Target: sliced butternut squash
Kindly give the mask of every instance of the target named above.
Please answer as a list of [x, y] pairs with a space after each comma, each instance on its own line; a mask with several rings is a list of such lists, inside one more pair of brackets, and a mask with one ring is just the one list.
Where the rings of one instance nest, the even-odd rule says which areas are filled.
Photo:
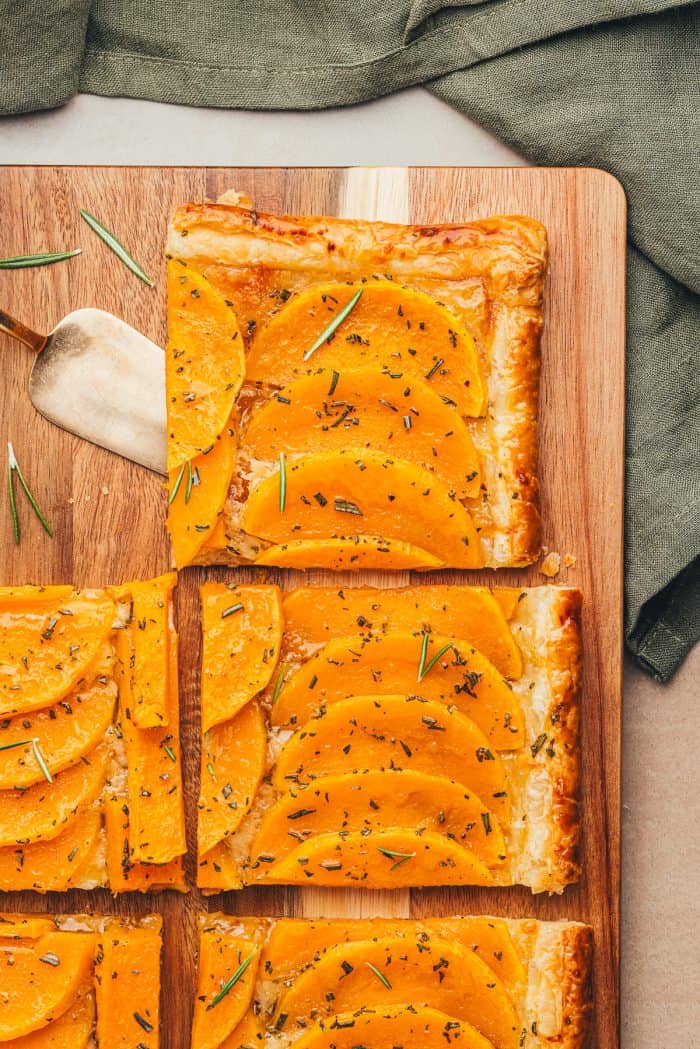
[[202, 731], [207, 732], [214, 726], [231, 718], [269, 684], [277, 664], [282, 637], [282, 608], [279, 588], [271, 586], [243, 586], [230, 588], [222, 584], [210, 583], [201, 587], [203, 644], [201, 690]]
[[172, 704], [169, 695], [172, 684], [168, 675], [169, 647], [173, 635], [172, 612], [172, 591], [178, 581], [175, 573], [168, 574], [143, 582], [129, 583], [132, 599], [132, 615], [131, 630], [133, 645], [132, 699], [131, 714], [133, 724], [139, 728], [150, 728], [169, 725], [169, 711]]
[[193, 562], [197, 554], [212, 536], [219, 521], [227, 498], [236, 459], [236, 441], [227, 425], [216, 438], [210, 451], [196, 456], [181, 476], [182, 466], [170, 471], [169, 486], [171, 497], [177, 484], [177, 491], [168, 506], [168, 525], [176, 567], [181, 568]]
[[[102, 677], [58, 704], [38, 712], [13, 717], [2, 723], [0, 738], [0, 751], [0, 789], [23, 788], [45, 780], [31, 740], [36, 739], [38, 748], [50, 773], [54, 775], [79, 761], [83, 755], [94, 748], [104, 737], [113, 720], [117, 693], [116, 684], [112, 678]], [[17, 744], [27, 740], [26, 745], [9, 748], [8, 744]]]
[[16, 845], [0, 848], [0, 891], [36, 890], [44, 892], [51, 891], [65, 891], [78, 882], [86, 865], [96, 852], [101, 828], [101, 817], [98, 810], [88, 808], [78, 812], [65, 826], [63, 831], [49, 840], [42, 840], [26, 845]]
[[168, 309], [169, 327], [166, 354], [166, 385], [168, 406], [168, 470], [172, 471], [209, 449], [226, 426], [245, 373], [244, 349], [235, 314], [223, 298], [203, 276], [176, 258], [168, 262]]
[[233, 719], [215, 726], [204, 734], [201, 753], [201, 771], [198, 807], [198, 846], [200, 854], [208, 853], [217, 843], [237, 830], [252, 804], [265, 771], [267, 755], [267, 733], [265, 721], [259, 702], [254, 700], [240, 710]]
[[0, 1042], [6, 1042], [42, 1029], [66, 1012], [74, 1001], [92, 966], [95, 948], [95, 936], [90, 933], [68, 933], [57, 931], [48, 933], [32, 944], [5, 945], [0, 958]]
[[309, 838], [277, 862], [268, 863], [269, 853], [253, 873], [256, 879], [279, 885], [314, 884], [330, 887], [390, 889], [437, 885], [492, 885], [494, 879], [489, 868], [472, 850], [463, 847], [445, 835], [433, 831], [393, 830], [369, 831], [365, 828], [359, 831], [325, 832]]
[[27, 594], [18, 607], [0, 591], [0, 716], [23, 713], [52, 705], [61, 699], [81, 678], [85, 677], [112, 628], [116, 610], [114, 602], [103, 593], [77, 592], [67, 598], [63, 587], [56, 603], [48, 603], [45, 589], [39, 593], [37, 606], [32, 605]]
[[505, 617], [509, 621], [512, 619], [519, 603], [527, 595], [524, 591], [518, 588], [508, 587], [494, 587], [491, 591], [495, 600], [499, 603]]
[[476, 1030], [472, 1025], [431, 1008], [408, 1005], [382, 1005], [374, 1008], [331, 1015], [314, 1026], [294, 1042], [295, 1049], [358, 1049], [358, 1045], [370, 1046], [374, 1049], [394, 1049], [398, 1046], [411, 1046], [423, 1049], [442, 1049], [453, 1045], [461, 1049], [493, 1049], [493, 1044]]
[[227, 890], [241, 888], [243, 883], [240, 865], [235, 859], [225, 842], [220, 842], [206, 854], [199, 853], [197, 872], [197, 885], [205, 891]]
[[[301, 536], [307, 539], [347, 538], [356, 535], [374, 535], [400, 540], [428, 551], [452, 567], [475, 568], [484, 565], [483, 551], [470, 514], [443, 483], [422, 467], [378, 452], [349, 449], [312, 455], [285, 463], [284, 477], [279, 469], [259, 482], [251, 491], [242, 513], [242, 528], [247, 533], [280, 545]], [[382, 558], [377, 558], [374, 567], [382, 567]]]
[[0, 796], [0, 848], [10, 846], [19, 847], [31, 842], [56, 838], [79, 809], [86, 806], [96, 799], [102, 790], [107, 776], [110, 753], [108, 744], [100, 744], [77, 764], [60, 773], [49, 783], [45, 780], [23, 790], [6, 790]]
[[353, 447], [361, 454], [365, 449], [391, 453], [398, 458], [418, 464], [432, 473], [461, 499], [477, 496], [481, 482], [479, 458], [470, 434], [460, 415], [443, 401], [427, 382], [366, 366], [332, 373], [324, 371], [299, 379], [272, 397], [253, 413], [243, 438], [247, 453], [258, 460], [277, 461], [281, 451], [291, 455], [308, 455], [321, 449], [327, 451]]
[[[516, 749], [524, 744], [524, 719], [517, 697], [493, 665], [467, 641], [431, 634], [425, 654], [423, 679], [418, 680], [423, 642], [421, 636], [400, 632], [380, 636], [344, 637], [333, 639], [315, 656], [285, 680], [272, 711], [272, 719], [275, 724], [302, 725], [321, 707], [354, 695], [415, 695], [454, 707], [473, 720], [496, 750]], [[445, 647], [449, 646], [430, 668], [426, 669]]]
[[316, 1018], [353, 1010], [409, 1003], [416, 1007], [431, 1007], [472, 1025], [498, 1049], [517, 1049], [521, 1032], [517, 1014], [505, 987], [492, 970], [473, 953], [458, 944], [444, 940], [418, 937], [414, 940], [390, 936], [338, 945], [326, 951], [318, 962], [300, 974], [278, 1003], [273, 1023], [280, 1031], [291, 1030]]
[[318, 920], [278, 919], [271, 929], [261, 957], [261, 965], [272, 980], [288, 980], [313, 961], [315, 956], [331, 947], [344, 942], [390, 936], [409, 937], [424, 935], [459, 943], [467, 949], [472, 950], [507, 984], [518, 985], [526, 979], [526, 973], [506, 923], [502, 920], [490, 917], [470, 916], [466, 917], [413, 920], [383, 918]]
[[87, 981], [77, 993], [74, 1001], [63, 1014], [42, 1028], [8, 1043], [6, 1049], [85, 1049], [94, 1044], [92, 1037], [95, 1019], [95, 1008], [94, 995], [91, 981]]
[[144, 864], [131, 861], [129, 838], [129, 811], [126, 796], [110, 795], [105, 800], [104, 805], [107, 846], [106, 856], [109, 886], [112, 893], [117, 894], [130, 891], [145, 892], [168, 888], [178, 891], [187, 891], [182, 858], [178, 855], [168, 862], [161, 864]]
[[159, 928], [135, 928], [121, 929], [110, 923], [100, 939], [96, 970], [97, 1040], [100, 1049], [158, 1049], [159, 1040], [160, 956], [161, 940]]
[[250, 849], [251, 861], [259, 867], [278, 861], [292, 849], [296, 843], [319, 833], [400, 828], [410, 830], [436, 831], [453, 839], [464, 848], [472, 850], [483, 863], [498, 865], [505, 859], [505, 845], [498, 820], [475, 794], [469, 792], [461, 785], [441, 777], [413, 771], [374, 771], [320, 777], [307, 786], [294, 789], [282, 796], [265, 814]]
[[298, 588], [285, 594], [283, 600], [286, 632], [296, 644], [323, 643], [338, 635], [430, 630], [435, 633], [467, 639], [492, 662], [506, 678], [517, 679], [522, 673], [522, 658], [499, 602], [487, 588], [458, 585], [431, 585], [394, 588], [350, 587]]
[[[255, 942], [240, 936], [222, 933], [212, 929], [203, 929], [200, 938], [198, 989], [195, 1001], [192, 1041], [192, 1049], [218, 1049], [243, 1018], [251, 1003], [258, 969], [259, 949]], [[238, 972], [238, 978], [222, 998], [221, 993]]]
[[[429, 295], [403, 287], [389, 280], [374, 280], [364, 283], [336, 283], [316, 285], [295, 296], [256, 334], [246, 361], [246, 372], [248, 380], [277, 387], [320, 368], [341, 370], [350, 363], [355, 366], [367, 364], [379, 365], [391, 373], [424, 380], [442, 397], [455, 404], [462, 414], [472, 416], [484, 414], [486, 393], [474, 339], [458, 318]], [[362, 293], [354, 308], [330, 337], [312, 352], [312, 348], [329, 324], [347, 306], [358, 291]]]
[[11, 939], [38, 939], [47, 933], [55, 930], [55, 924], [53, 919], [49, 917], [35, 916], [3, 915], [0, 918], [0, 940]]
[[356, 696], [325, 707], [293, 735], [278, 755], [273, 782], [279, 791], [310, 782], [318, 777], [371, 769], [407, 769], [443, 776], [473, 790], [501, 821], [509, 821], [510, 801], [503, 762], [489, 748], [488, 740], [472, 720], [443, 704], [406, 696]]
[[162, 667], [166, 677], [167, 727], [139, 728], [133, 721], [134, 689], [138, 684], [130, 668], [135, 664], [134, 637], [139, 627], [132, 622], [131, 629], [117, 632], [117, 646], [120, 695], [119, 704], [122, 733], [127, 757], [130, 859], [132, 863], [166, 864], [186, 851], [186, 846], [179, 738], [179, 708], [177, 682], [177, 638], [173, 631], [167, 647], [167, 664]]
[[304, 540], [295, 540], [282, 544], [269, 547], [260, 553], [256, 559], [256, 563], [281, 567], [301, 569], [316, 567], [337, 571], [346, 570], [355, 571], [369, 567], [380, 567], [388, 571], [406, 569], [424, 570], [444, 567], [444, 561], [420, 548], [401, 541], [372, 536], [358, 535], [351, 538]]

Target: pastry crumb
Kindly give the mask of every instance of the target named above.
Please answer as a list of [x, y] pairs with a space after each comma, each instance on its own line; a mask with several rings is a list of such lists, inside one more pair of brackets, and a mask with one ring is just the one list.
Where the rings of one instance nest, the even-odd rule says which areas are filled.
[[103, 485], [101, 488], [101, 494], [105, 496], [109, 494], [110, 490], [107, 485]]
[[561, 566], [561, 555], [558, 553], [553, 551], [548, 553], [542, 562], [539, 569], [542, 574], [550, 578], [552, 578], [558, 574]]
[[564, 563], [565, 567], [574, 567], [576, 564], [576, 557], [570, 553], [566, 553], [564, 556]]

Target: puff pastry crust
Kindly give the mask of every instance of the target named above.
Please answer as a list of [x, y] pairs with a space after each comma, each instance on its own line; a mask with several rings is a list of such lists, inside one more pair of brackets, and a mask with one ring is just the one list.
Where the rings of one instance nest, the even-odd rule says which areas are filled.
[[[191, 1049], [202, 1049], [205, 1026], [209, 1045], [288, 1049], [297, 1044], [319, 1046], [357, 1044], [375, 1045], [368, 1022], [377, 1016], [383, 1018], [381, 1045], [391, 1045], [391, 1022], [396, 1023], [396, 1044], [420, 1047], [421, 1024], [432, 1021], [433, 1044], [477, 1046], [481, 1049], [581, 1049], [586, 1037], [591, 1009], [590, 970], [593, 932], [586, 924], [483, 916], [416, 919], [347, 919], [323, 920], [251, 918], [200, 914], [200, 972]], [[228, 996], [229, 1017], [212, 1037], [212, 1010], [206, 1010], [239, 958], [247, 968]], [[490, 974], [482, 997], [470, 1002], [477, 975], [461, 969], [470, 962], [463, 953], [476, 957], [475, 970]], [[435, 986], [419, 972], [418, 964], [408, 971], [413, 946], [417, 944], [433, 972]], [[449, 982], [453, 978], [463, 986], [464, 995], [450, 999]], [[367, 976], [368, 958], [384, 960]], [[425, 1007], [441, 1009], [437, 1017], [424, 1013]], [[449, 1014], [449, 1001], [460, 1015]], [[400, 973], [401, 960], [408, 964]]]
[[[283, 593], [273, 586], [203, 586], [202, 743], [198, 885], [211, 892], [260, 881], [376, 888], [438, 884], [526, 885], [534, 892], [559, 892], [580, 876], [578, 810], [580, 686], [580, 591], [550, 585], [519, 590], [438, 586], [395, 588], [304, 588]], [[430, 799], [441, 797], [453, 815], [433, 818]], [[470, 797], [474, 812], [455, 815]], [[369, 809], [361, 811], [363, 792], [370, 796]], [[395, 813], [393, 795], [404, 799]]]
[[[408, 226], [320, 217], [276, 216], [229, 204], [186, 204], [176, 211], [169, 229], [167, 254], [184, 267], [178, 278], [200, 274], [233, 308], [248, 362], [267, 327], [304, 292], [331, 282], [352, 282], [354, 288], [390, 281], [444, 305], [473, 338], [488, 398], [482, 416], [465, 419], [480, 462], [480, 492], [464, 502], [479, 534], [479, 563], [494, 567], [527, 565], [537, 558], [540, 548], [537, 465], [537, 410], [543, 289], [547, 259], [546, 231], [539, 223], [522, 216], [496, 217], [470, 223], [438, 226]], [[290, 563], [288, 550], [249, 537], [241, 525], [242, 509], [251, 487], [274, 468], [246, 458], [245, 433], [251, 397], [257, 408], [261, 390], [245, 378], [245, 365], [240, 395], [232, 398], [233, 413], [228, 425], [240, 448], [225, 509], [217, 501], [210, 509], [211, 520], [198, 520], [199, 533], [180, 556], [177, 534], [188, 525], [172, 513], [170, 527], [177, 557], [191, 558], [188, 563]], [[332, 567], [405, 567], [402, 559], [364, 552], [362, 558], [331, 561]], [[177, 396], [176, 369], [182, 369], [184, 357], [170, 363], [169, 403], [174, 413]], [[297, 566], [329, 565], [321, 550], [305, 551]], [[438, 535], [431, 553], [444, 556], [442, 563], [458, 566]], [[177, 461], [174, 425], [170, 429], [173, 464], [184, 468], [185, 448]], [[170, 329], [172, 346], [179, 299], [171, 294]], [[434, 567], [414, 555], [408, 566]], [[348, 430], [348, 443], [360, 432]], [[179, 474], [172, 472], [171, 486]]]

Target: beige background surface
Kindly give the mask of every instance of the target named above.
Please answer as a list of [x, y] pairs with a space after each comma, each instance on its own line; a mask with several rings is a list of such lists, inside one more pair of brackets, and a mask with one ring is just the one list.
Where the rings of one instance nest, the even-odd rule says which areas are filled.
[[[700, 678], [700, 645], [668, 687], [658, 686], [628, 662], [625, 683], [623, 799], [623, 1049], [695, 1049], [700, 1043], [700, 940], [697, 930], [700, 908], [697, 880], [700, 869], [700, 809], [697, 792], [697, 683]], [[361, 107], [313, 114], [247, 113], [193, 110], [128, 100], [109, 100], [83, 96], [57, 112], [0, 121], [0, 163], [275, 164], [288, 165], [420, 164], [507, 165], [524, 161], [481, 129], [419, 89]]]

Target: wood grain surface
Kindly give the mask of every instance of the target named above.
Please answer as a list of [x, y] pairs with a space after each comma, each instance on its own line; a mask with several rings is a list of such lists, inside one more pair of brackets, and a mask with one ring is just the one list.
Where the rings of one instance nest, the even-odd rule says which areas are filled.
[[[614, 1049], [619, 1043], [619, 888], [624, 349], [624, 271], [625, 203], [620, 184], [600, 171], [564, 169], [263, 169], [55, 168], [0, 168], [0, 257], [82, 246], [82, 256], [48, 268], [0, 271], [0, 306], [37, 330], [46, 331], [74, 307], [97, 306], [115, 312], [160, 344], [165, 338], [164, 241], [169, 213], [181, 201], [215, 199], [229, 187], [245, 190], [260, 210], [306, 214], [327, 214], [429, 223], [469, 220], [497, 213], [524, 213], [543, 221], [550, 236], [551, 264], [547, 287], [540, 417], [540, 467], [545, 544], [576, 559], [555, 581], [583, 588], [585, 669], [582, 709], [583, 765], [582, 802], [584, 875], [581, 883], [555, 898], [532, 897], [526, 889], [439, 889], [391, 893], [342, 890], [257, 888], [205, 898], [198, 893], [111, 897], [106, 891], [40, 895], [29, 893], [0, 894], [0, 910], [141, 914], [157, 909], [165, 918], [162, 1049], [188, 1048], [195, 963], [195, 915], [199, 910], [316, 916], [486, 913], [586, 920], [596, 931], [594, 1049]], [[56, 534], [52, 541], [43, 533], [23, 497], [19, 499], [21, 546], [13, 545], [9, 507], [0, 511], [0, 582], [101, 584], [157, 574], [170, 566], [165, 524], [165, 495], [159, 477], [54, 428], [34, 411], [26, 393], [32, 353], [0, 334], [0, 457], [8, 439]], [[180, 689], [192, 882], [198, 768], [198, 586], [205, 578], [240, 577], [294, 584], [294, 573], [189, 569], [181, 577], [177, 600], [181, 641]], [[78, 208], [87, 208], [118, 235], [156, 282], [152, 290], [133, 277], [80, 220]], [[498, 583], [520, 586], [548, 583], [537, 568], [498, 572]], [[420, 573], [419, 581], [495, 582], [494, 573]], [[364, 573], [356, 582], [402, 583], [411, 576]], [[308, 573], [308, 582], [328, 582], [330, 573]]]

